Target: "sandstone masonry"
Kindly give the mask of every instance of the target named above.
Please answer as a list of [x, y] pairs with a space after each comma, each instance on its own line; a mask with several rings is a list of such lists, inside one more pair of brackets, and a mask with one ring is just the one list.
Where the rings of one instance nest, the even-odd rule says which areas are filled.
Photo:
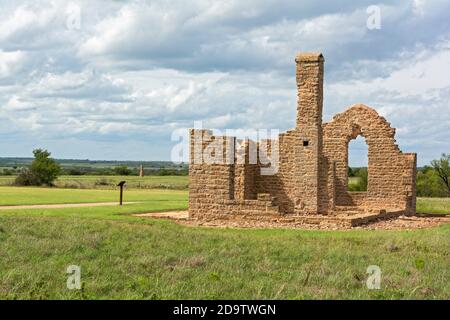
[[[296, 127], [279, 135], [278, 140], [265, 140], [257, 142], [249, 140], [239, 141], [235, 137], [214, 136], [210, 130], [190, 129], [189, 206], [189, 215], [191, 219], [210, 221], [223, 219], [227, 220], [234, 219], [245, 221], [278, 221], [283, 224], [288, 222], [331, 223], [346, 225], [355, 225], [402, 214], [414, 215], [416, 207], [415, 181], [416, 169], [416, 153], [401, 153], [395, 142], [395, 129], [372, 108], [359, 103], [336, 115], [329, 123], [322, 123], [324, 59], [320, 53], [303, 53], [296, 56], [296, 73], [298, 97]], [[348, 192], [348, 143], [360, 135], [364, 137], [368, 146], [368, 181], [367, 192]], [[277, 161], [277, 172], [273, 174], [261, 174], [261, 169], [270, 166], [267, 162], [274, 162], [274, 154], [279, 154]]]

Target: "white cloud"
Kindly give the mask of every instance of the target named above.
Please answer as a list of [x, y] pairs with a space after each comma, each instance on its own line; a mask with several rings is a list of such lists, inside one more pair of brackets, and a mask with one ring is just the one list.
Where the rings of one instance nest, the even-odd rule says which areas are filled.
[[[397, 138], [403, 150], [414, 152], [418, 152], [418, 159], [420, 164], [424, 164], [439, 156], [439, 152], [446, 152], [450, 138], [450, 80], [447, 74], [450, 69], [450, 51], [447, 47], [447, 41], [427, 50], [419, 51], [413, 56], [401, 63], [401, 68], [391, 72], [386, 78], [378, 77], [370, 80], [364, 79], [360, 80], [354, 79], [347, 81], [343, 81], [329, 85], [326, 89], [328, 98], [324, 102], [331, 101], [331, 108], [327, 110], [328, 118], [335, 112], [341, 111], [345, 107], [353, 103], [362, 102], [376, 108], [378, 112], [390, 121], [393, 127], [397, 127]], [[391, 66], [392, 62], [385, 64]], [[420, 150], [427, 150], [425, 153]]]
[[[357, 79], [352, 79], [348, 81], [342, 81], [330, 87], [331, 90], [342, 91], [352, 95], [359, 95], [363, 92], [367, 95], [381, 90], [395, 92], [405, 97], [418, 94], [425, 95], [443, 88], [450, 86], [450, 78], [447, 71], [450, 70], [450, 48], [444, 44], [440, 44], [432, 48], [418, 52], [411, 58], [399, 63], [403, 68], [392, 71], [387, 77], [377, 77], [370, 80], [364, 79], [364, 81]], [[396, 62], [393, 60], [391, 66]], [[402, 59], [397, 57], [396, 60]]]
[[[280, 1], [233, 0], [223, 2], [199, 0], [186, 1], [131, 1], [81, 0], [74, 2], [80, 9], [80, 28], [70, 29], [67, 25], [69, 3], [55, 0], [42, 0], [38, 5], [31, 1], [3, 2], [0, 17], [0, 119], [4, 125], [0, 129], [3, 138], [19, 140], [18, 145], [1, 144], [5, 155], [28, 155], [30, 146], [46, 142], [50, 149], [56, 148], [55, 156], [70, 156], [122, 158], [122, 152], [141, 158], [168, 159], [171, 147], [170, 132], [176, 128], [193, 126], [193, 120], [203, 120], [206, 126], [225, 128], [276, 128], [283, 130], [294, 127], [296, 103], [294, 57], [297, 51], [322, 51], [325, 56], [325, 100], [324, 111], [326, 120], [350, 104], [362, 102], [373, 106], [397, 127], [400, 146], [410, 151], [417, 151], [422, 164], [448, 148], [450, 84], [448, 75], [450, 24], [447, 15], [450, 4], [444, 1], [381, 1], [382, 28], [374, 32], [366, 28], [366, 7], [373, 1], [349, 2], [330, 2], [325, 6], [315, 1]], [[119, 151], [109, 150], [115, 142], [123, 147]], [[71, 142], [71, 150], [65, 150], [62, 141]], [[427, 158], [421, 158], [422, 149]]]
[[0, 79], [2, 78], [6, 78], [12, 76], [14, 72], [21, 68], [25, 58], [26, 54], [23, 51], [4, 52], [0, 50]]

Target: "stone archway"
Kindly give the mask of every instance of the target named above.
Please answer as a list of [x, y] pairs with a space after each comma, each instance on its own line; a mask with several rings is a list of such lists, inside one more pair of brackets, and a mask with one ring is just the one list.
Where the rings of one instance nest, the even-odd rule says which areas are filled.
[[[362, 104], [358, 104], [351, 107], [344, 112], [333, 117], [332, 121], [323, 125], [323, 153], [328, 166], [329, 180], [332, 175], [334, 180], [328, 183], [329, 193], [334, 192], [334, 205], [348, 205], [385, 209], [396, 209], [409, 210], [415, 207], [414, 196], [415, 188], [415, 154], [402, 154], [395, 141], [395, 129], [391, 128], [390, 124], [373, 109]], [[347, 191], [348, 181], [348, 143], [360, 135], [364, 137], [368, 146], [368, 185], [366, 194], [353, 194]], [[335, 190], [330, 190], [331, 185]]]

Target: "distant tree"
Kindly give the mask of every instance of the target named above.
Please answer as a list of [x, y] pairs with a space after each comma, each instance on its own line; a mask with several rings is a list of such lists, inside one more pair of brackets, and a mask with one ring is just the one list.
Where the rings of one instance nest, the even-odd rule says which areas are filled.
[[447, 192], [447, 196], [450, 196], [450, 164], [449, 166], [450, 160], [450, 154], [444, 154], [446, 153], [442, 154], [441, 158], [437, 160], [433, 160], [431, 163], [432, 166], [441, 180], [445, 187]]
[[348, 167], [348, 177], [354, 177], [355, 175], [352, 168], [350, 167]]
[[34, 185], [38, 186], [43, 185], [53, 185], [54, 180], [57, 178], [61, 171], [61, 169], [59, 165], [54, 159], [50, 158], [51, 153], [46, 150], [42, 149], [33, 149], [34, 159], [29, 169], [27, 168], [23, 169], [19, 174], [16, 179], [16, 184], [21, 185]]
[[348, 186], [348, 190], [352, 192], [355, 191], [367, 191], [368, 177], [368, 173], [367, 168], [355, 168], [352, 170], [353, 176], [357, 178], [356, 183], [349, 184]]
[[443, 197], [447, 196], [446, 191], [437, 173], [431, 166], [426, 166], [418, 170], [417, 174], [416, 183], [416, 188], [417, 196], [422, 197]]
[[158, 171], [158, 175], [163, 176], [167, 176], [174, 175], [174, 170], [172, 170], [163, 168]]
[[15, 171], [12, 169], [6, 169], [8, 168], [4, 169], [3, 168], [2, 175], [6, 176], [10, 176], [15, 174]]
[[354, 177], [357, 177], [361, 168], [355, 167], [357, 168], [352, 168], [352, 173]]
[[123, 175], [127, 176], [131, 174], [132, 172], [133, 171], [126, 166], [118, 166], [113, 169], [115, 173], [115, 174], [119, 175]]
[[66, 171], [68, 175], [72, 175], [77, 176], [83, 175], [86, 173], [80, 169], [75, 168], [71, 168]]
[[367, 168], [360, 168], [360, 169], [357, 174], [357, 177], [359, 177], [359, 185], [360, 191], [367, 191], [368, 179], [368, 172]]
[[49, 185], [53, 185], [54, 180], [57, 178], [61, 171], [60, 165], [56, 161], [50, 157], [51, 153], [46, 150], [42, 149], [35, 149], [33, 152], [35, 158], [32, 163], [30, 167], [31, 172], [36, 176], [41, 185], [44, 184]]

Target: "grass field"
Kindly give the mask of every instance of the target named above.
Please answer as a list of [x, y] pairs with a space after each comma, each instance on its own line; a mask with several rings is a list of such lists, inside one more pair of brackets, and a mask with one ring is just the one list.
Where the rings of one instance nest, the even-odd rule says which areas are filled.
[[417, 201], [417, 212], [420, 213], [443, 213], [450, 214], [450, 198], [418, 198]]
[[[50, 209], [13, 209], [0, 211], [0, 299], [56, 298], [87, 299], [137, 298], [154, 299], [184, 298], [189, 299], [276, 299], [327, 298], [350, 299], [367, 298], [371, 299], [450, 298], [450, 224], [431, 229], [408, 231], [333, 231], [217, 229], [181, 226], [169, 221], [134, 217], [129, 214], [172, 209], [183, 209], [187, 207], [187, 192], [170, 190], [125, 190], [126, 201], [141, 201], [127, 206]], [[102, 201], [114, 201], [117, 197], [117, 190], [77, 190], [69, 189], [0, 187], [0, 204], [65, 203]], [[66, 270], [69, 265], [81, 266], [82, 290], [71, 291], [66, 288]], [[378, 265], [382, 271], [381, 290], [368, 290], [365, 284], [368, 265]], [[450, 199], [419, 199], [417, 206], [431, 210], [449, 211]]]
[[[60, 176], [55, 183], [56, 187], [65, 188], [94, 189], [115, 189], [118, 182], [125, 180], [128, 188], [149, 189], [171, 189], [180, 190], [187, 189], [188, 185], [188, 176], [146, 176], [142, 178], [135, 176], [100, 176], [83, 175], [79, 176]], [[11, 186], [16, 178], [13, 176], [0, 176], [0, 186]]]
[[[23, 187], [12, 187], [0, 186], [0, 205], [22, 205], [45, 204], [81, 203], [108, 202], [118, 201], [118, 190], [100, 189], [75, 189], [53, 188]], [[188, 192], [185, 190], [164, 190], [158, 189], [146, 190], [130, 189], [126, 186], [124, 194], [124, 201], [132, 202], [175, 201], [182, 203], [185, 209], [187, 206]], [[446, 213], [450, 214], [450, 198], [417, 198], [417, 212], [422, 213]]]
[[[45, 204], [83, 203], [104, 202], [111, 202], [119, 200], [119, 194], [118, 190], [103, 190], [48, 188], [26, 187], [0, 187], [0, 205], [22, 205]], [[182, 202], [187, 206], [187, 191], [169, 190], [145, 190], [125, 189], [123, 198], [125, 202], [134, 202], [138, 201], [142, 202], [163, 201], [177, 201]]]
[[354, 186], [358, 184], [360, 179], [360, 177], [349, 177], [348, 180], [348, 185], [351, 186], [353, 185]]

